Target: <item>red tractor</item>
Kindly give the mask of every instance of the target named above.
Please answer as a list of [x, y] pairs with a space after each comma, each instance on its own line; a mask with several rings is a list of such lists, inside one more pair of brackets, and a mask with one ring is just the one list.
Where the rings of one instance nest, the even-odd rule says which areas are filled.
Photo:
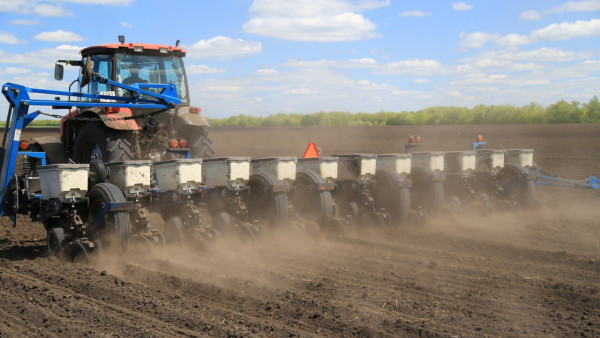
[[[95, 73], [103, 78], [131, 86], [158, 93], [162, 89], [152, 86], [158, 84], [174, 84], [181, 103], [170, 109], [124, 108], [83, 107], [72, 110], [61, 119], [61, 142], [65, 149], [52, 152], [51, 140], [37, 140], [42, 148], [48, 152], [49, 160], [53, 163], [53, 157], [64, 155], [79, 163], [89, 163], [91, 159], [97, 158], [105, 162], [146, 159], [156, 161], [178, 157], [189, 151], [189, 156], [197, 158], [209, 158], [214, 154], [207, 133], [208, 122], [200, 113], [200, 108], [190, 106], [188, 86], [183, 60], [187, 51], [179, 47], [179, 41], [173, 46], [150, 44], [126, 43], [123, 36], [119, 36], [119, 43], [94, 46], [85, 48], [81, 52], [81, 61], [58, 60], [55, 69], [55, 79], [62, 80], [64, 71], [63, 64], [81, 67], [80, 76], [69, 85], [69, 92], [73, 88], [75, 93], [98, 95], [98, 99], [77, 97], [74, 99], [101, 102], [112, 102], [105, 96], [120, 96], [135, 95], [135, 92], [113, 86], [106, 82], [89, 82], [83, 74]], [[136, 102], [143, 103], [145, 98], [143, 94], [136, 98]]]

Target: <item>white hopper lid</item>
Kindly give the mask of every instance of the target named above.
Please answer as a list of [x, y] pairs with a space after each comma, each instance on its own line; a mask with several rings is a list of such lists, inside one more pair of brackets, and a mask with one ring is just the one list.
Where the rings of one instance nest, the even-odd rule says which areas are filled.
[[311, 157], [309, 158], [299, 158], [298, 161], [301, 162], [310, 162], [312, 161], [316, 162], [331, 161], [337, 161], [338, 159], [338, 157]]
[[266, 157], [268, 158], [264, 158], [252, 159], [251, 162], [270, 161], [295, 161], [298, 159], [295, 157]]
[[250, 161], [250, 157], [222, 157], [218, 158], [204, 159], [204, 163], [211, 162], [230, 161], [238, 161], [242, 162], [246, 161]]
[[388, 154], [378, 154], [377, 157], [380, 158], [412, 158], [412, 154], [410, 153], [390, 153]]
[[155, 166], [160, 165], [174, 164], [181, 163], [202, 163], [203, 160], [200, 158], [194, 158], [192, 159], [174, 159], [166, 160], [154, 163]]
[[476, 151], [447, 151], [449, 152], [445, 152], [445, 156], [453, 156], [470, 155], [475, 155], [476, 153]]
[[74, 164], [66, 163], [64, 164], [54, 164], [42, 166], [38, 166], [37, 169], [40, 170], [46, 170], [67, 169], [89, 169], [89, 164]]
[[343, 158], [355, 157], [358, 158], [377, 158], [377, 154], [335, 154], [333, 155], [334, 157]]
[[424, 151], [422, 152], [413, 152], [412, 155], [413, 157], [417, 157], [424, 156], [422, 157], [433, 156], [444, 156], [444, 152], [440, 151]]
[[109, 162], [105, 163], [105, 166], [112, 166], [131, 165], [147, 165], [151, 164], [151, 161], [149, 160], [131, 160], [129, 161], [123, 161]]

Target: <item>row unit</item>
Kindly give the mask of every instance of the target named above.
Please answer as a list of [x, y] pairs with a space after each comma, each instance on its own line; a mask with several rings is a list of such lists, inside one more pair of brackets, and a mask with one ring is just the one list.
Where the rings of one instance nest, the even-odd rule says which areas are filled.
[[[409, 154], [387, 154], [381, 155], [365, 154], [336, 155], [332, 157], [319, 157], [298, 159], [294, 157], [277, 157], [251, 160], [247, 157], [230, 157], [210, 159], [177, 159], [153, 163], [155, 177], [160, 191], [182, 191], [198, 189], [204, 185], [211, 187], [245, 185], [249, 179], [251, 173], [269, 172], [283, 182], [294, 182], [297, 171], [311, 170], [330, 181], [372, 179], [378, 169], [390, 169], [402, 175], [409, 175], [413, 165], [423, 165], [434, 171], [456, 174], [469, 171], [488, 172], [497, 168], [502, 168], [505, 160], [504, 155], [509, 154], [507, 161], [517, 163], [525, 167], [531, 167], [533, 163], [533, 150], [494, 150], [484, 149], [475, 151], [437, 152], [420, 152]], [[86, 195], [88, 186], [89, 164], [57, 164], [38, 167], [43, 199], [82, 197]], [[124, 161], [105, 164], [108, 170], [106, 181], [115, 185], [126, 194], [144, 193], [151, 187], [152, 174], [150, 161]]]

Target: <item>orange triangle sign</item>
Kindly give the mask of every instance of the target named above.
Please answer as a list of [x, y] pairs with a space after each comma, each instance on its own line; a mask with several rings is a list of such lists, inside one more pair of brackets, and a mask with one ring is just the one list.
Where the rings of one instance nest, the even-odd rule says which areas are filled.
[[310, 142], [307, 147], [304, 153], [303, 158], [309, 158], [320, 157], [319, 152], [315, 143], [314, 142]]

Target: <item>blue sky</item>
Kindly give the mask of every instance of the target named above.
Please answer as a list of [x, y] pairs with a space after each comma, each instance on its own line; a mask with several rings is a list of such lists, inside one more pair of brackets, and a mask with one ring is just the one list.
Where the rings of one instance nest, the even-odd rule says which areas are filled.
[[[443, 1], [353, 0], [176, 0], [166, 1], [144, 0], [0, 0], [0, 82], [12, 82], [40, 88], [65, 89], [76, 74], [67, 73], [63, 82], [53, 80], [53, 66], [56, 59], [78, 59], [81, 47], [117, 42], [117, 35], [125, 35], [127, 42], [174, 44], [178, 38], [189, 53], [185, 59], [193, 105], [201, 107], [206, 116], [217, 118], [240, 114], [259, 116], [277, 113], [310, 113], [321, 111], [369, 112], [415, 110], [437, 105], [472, 106], [479, 104], [501, 104], [526, 105], [533, 101], [546, 105], [562, 100], [587, 102], [592, 96], [600, 94], [600, 0], [567, 1], [563, 0]], [[6, 116], [6, 102], [0, 102], [0, 116]]]

